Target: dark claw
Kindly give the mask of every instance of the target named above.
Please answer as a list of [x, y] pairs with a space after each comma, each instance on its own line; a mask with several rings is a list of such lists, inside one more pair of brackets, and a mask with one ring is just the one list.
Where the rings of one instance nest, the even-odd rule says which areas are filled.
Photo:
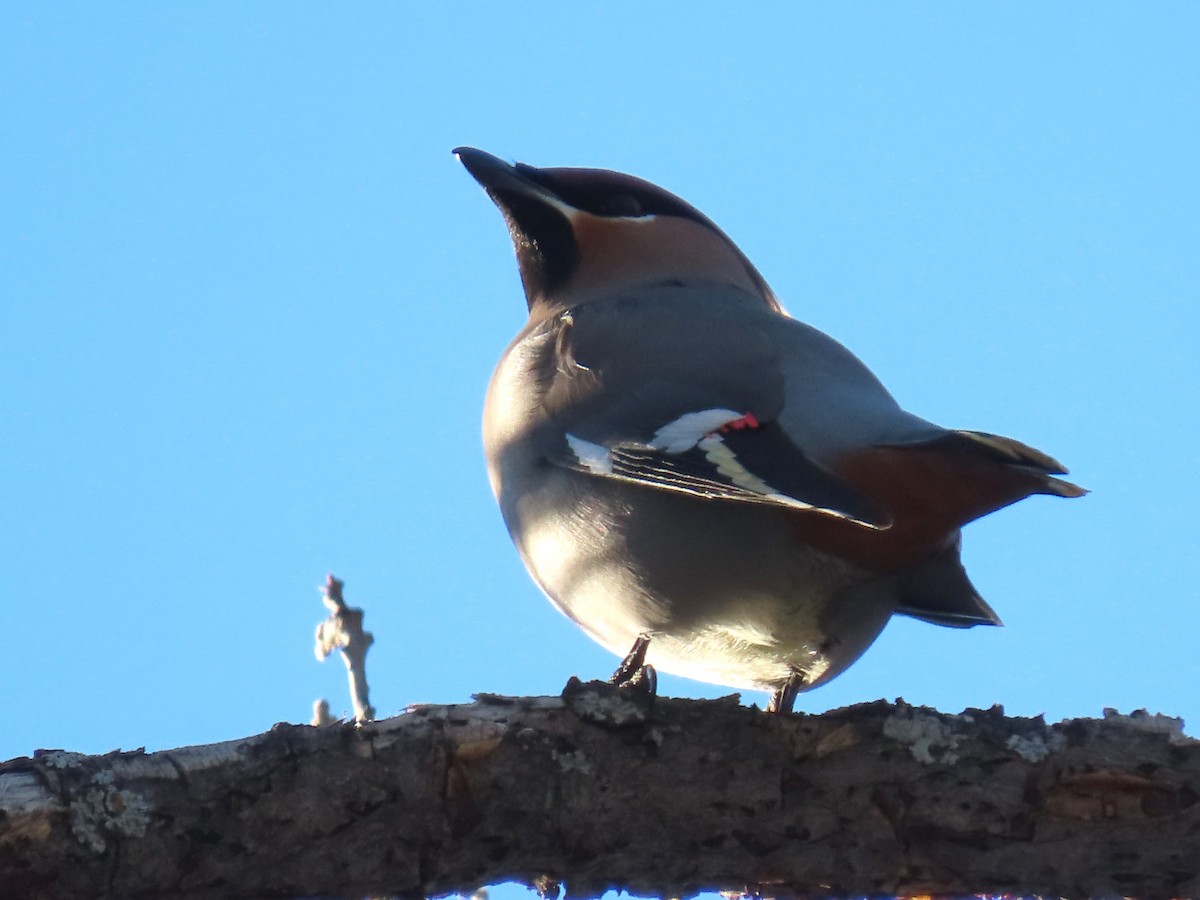
[[632, 677], [625, 682], [618, 685], [619, 689], [650, 697], [657, 696], [657, 678], [656, 671], [653, 666], [646, 665], [635, 672]]
[[806, 682], [806, 676], [800, 672], [793, 672], [786, 683], [772, 694], [766, 709], [767, 713], [784, 714], [790, 714], [793, 710], [795, 700]]
[[645, 667], [645, 657], [650, 641], [649, 637], [642, 635], [636, 639], [632, 648], [611, 677], [608, 682], [618, 687], [630, 686]]
[[654, 667], [645, 664], [645, 658], [651, 639], [644, 635], [638, 637], [629, 653], [621, 663], [608, 682], [622, 690], [648, 697], [654, 697], [657, 693], [657, 676]]

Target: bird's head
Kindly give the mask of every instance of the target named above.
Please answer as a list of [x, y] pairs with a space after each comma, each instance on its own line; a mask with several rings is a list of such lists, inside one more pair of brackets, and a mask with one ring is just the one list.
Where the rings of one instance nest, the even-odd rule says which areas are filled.
[[459, 147], [453, 152], [501, 210], [509, 227], [531, 315], [551, 311], [636, 286], [675, 281], [733, 285], [760, 297], [769, 308], [780, 311], [777, 300], [759, 273], [733, 242], [710, 220], [685, 201], [647, 181], [613, 171], [578, 168], [537, 168], [521, 163], [511, 164], [478, 149]]

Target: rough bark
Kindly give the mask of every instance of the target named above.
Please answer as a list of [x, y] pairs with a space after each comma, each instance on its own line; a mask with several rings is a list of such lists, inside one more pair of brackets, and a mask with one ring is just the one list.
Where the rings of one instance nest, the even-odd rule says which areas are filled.
[[1181, 735], [1178, 721], [1142, 715], [1046, 725], [1040, 720], [1006, 718], [1000, 709], [951, 715], [882, 701], [814, 716], [773, 716], [726, 701], [640, 700], [606, 685], [572, 685], [561, 698], [481, 698], [471, 705], [418, 707], [390, 720], [360, 726], [277, 726], [268, 733], [238, 741], [148, 754], [139, 751], [92, 757], [52, 750], [0, 764], [0, 894], [9, 898], [143, 897], [227, 898], [381, 894], [434, 895], [510, 880], [533, 884], [541, 875], [562, 883], [571, 897], [589, 897], [616, 887], [641, 895], [685, 897], [701, 890], [745, 890], [770, 895], [987, 894], [1177, 897], [1200, 895], [1200, 744]]

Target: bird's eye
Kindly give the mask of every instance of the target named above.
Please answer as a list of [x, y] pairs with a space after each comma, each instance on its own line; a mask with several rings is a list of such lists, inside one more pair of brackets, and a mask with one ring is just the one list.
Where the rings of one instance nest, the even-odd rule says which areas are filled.
[[642, 205], [637, 198], [629, 194], [615, 194], [605, 199], [601, 211], [605, 216], [622, 217], [636, 217], [643, 214]]

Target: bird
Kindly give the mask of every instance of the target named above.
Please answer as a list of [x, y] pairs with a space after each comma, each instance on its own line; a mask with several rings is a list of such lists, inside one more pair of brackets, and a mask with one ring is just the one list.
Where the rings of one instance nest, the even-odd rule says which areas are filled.
[[747, 256], [706, 215], [662, 187], [627, 174], [603, 169], [536, 167], [461, 146], [454, 154], [499, 209], [510, 233], [529, 318], [503, 353], [488, 387], [482, 421], [488, 477], [509, 533], [531, 577], [556, 607], [603, 647], [624, 659], [613, 679], [626, 684], [659, 670], [695, 680], [770, 694], [767, 711], [790, 713], [799, 694], [826, 683], [858, 659], [895, 614], [955, 628], [1002, 623], [968, 578], [960, 557], [962, 525], [1032, 495], [1082, 496], [1061, 463], [1028, 445], [996, 434], [943, 428], [903, 409], [868, 367], [838, 341], [790, 316]]

